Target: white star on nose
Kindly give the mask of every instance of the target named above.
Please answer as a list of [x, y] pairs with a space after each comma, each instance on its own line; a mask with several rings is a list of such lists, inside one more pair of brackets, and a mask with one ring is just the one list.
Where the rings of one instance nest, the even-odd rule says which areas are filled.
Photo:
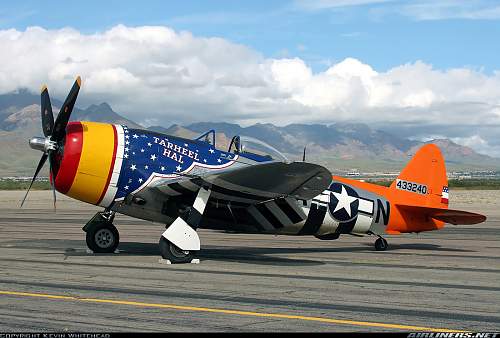
[[139, 136], [136, 134], [134, 134], [133, 137], [135, 139], [137, 139]]
[[351, 216], [351, 203], [355, 201], [358, 198], [349, 195], [346, 190], [344, 186], [342, 186], [342, 188], [341, 193], [333, 192], [334, 196], [338, 199], [338, 202], [335, 208], [334, 213], [341, 209], [347, 210], [346, 211], [350, 218]]
[[176, 168], [177, 171], [180, 171], [181, 170], [181, 166], [179, 164]]
[[150, 158], [152, 158], [150, 159], [154, 161], [156, 159], [156, 155], [154, 154], [153, 155], [152, 154]]
[[141, 183], [143, 182], [143, 179], [141, 178], [139, 178], [138, 182]]
[[132, 165], [130, 168], [132, 171], [135, 170], [136, 170], [136, 166], [137, 165], [133, 164]]
[[210, 153], [214, 153], [214, 150], [213, 149], [209, 149], [209, 150]]

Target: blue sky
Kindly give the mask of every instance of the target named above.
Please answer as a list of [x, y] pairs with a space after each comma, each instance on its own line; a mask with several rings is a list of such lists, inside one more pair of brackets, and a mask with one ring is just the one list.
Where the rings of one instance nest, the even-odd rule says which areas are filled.
[[488, 73], [500, 69], [500, 3], [486, 0], [466, 1], [440, 1], [325, 0], [295, 1], [141, 1], [139, 6], [137, 1], [54, 1], [44, 2], [31, 0], [3, 2], [0, 8], [0, 29], [15, 28], [19, 30], [35, 25], [50, 29], [56, 29], [68, 26], [86, 33], [100, 32], [121, 23], [130, 26], [153, 25], [165, 25], [178, 30], [187, 30], [198, 36], [217, 36], [251, 47], [267, 57], [299, 57], [308, 63], [314, 71], [324, 70], [331, 64], [348, 57], [353, 57], [371, 65], [376, 71], [384, 71], [398, 65], [421, 60], [439, 69], [446, 69], [464, 66], [483, 70]]

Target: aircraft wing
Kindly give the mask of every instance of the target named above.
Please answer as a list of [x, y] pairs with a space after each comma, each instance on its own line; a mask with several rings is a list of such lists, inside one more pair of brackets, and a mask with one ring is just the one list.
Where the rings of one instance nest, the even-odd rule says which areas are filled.
[[398, 207], [426, 214], [430, 217], [437, 220], [456, 225], [471, 225], [481, 223], [486, 220], [486, 216], [479, 214], [465, 211], [449, 209], [436, 208], [421, 206], [405, 205], [401, 205], [397, 204]]
[[162, 181], [154, 187], [167, 194], [173, 190], [180, 191], [179, 187], [194, 190], [203, 184], [210, 184], [212, 192], [211, 196], [220, 199], [245, 203], [253, 204], [280, 197], [292, 197], [305, 200], [310, 199], [318, 195], [330, 185], [332, 178], [331, 173], [325, 168], [319, 165], [303, 162], [284, 163], [280, 162], [271, 162], [240, 167], [212, 173], [207, 173], [196, 178], [184, 177], [174, 181], [168, 180]]

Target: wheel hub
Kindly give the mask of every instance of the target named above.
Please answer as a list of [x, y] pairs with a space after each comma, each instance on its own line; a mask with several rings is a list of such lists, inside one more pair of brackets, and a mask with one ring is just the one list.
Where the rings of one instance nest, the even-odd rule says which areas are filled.
[[110, 247], [114, 242], [114, 237], [112, 232], [108, 229], [101, 229], [96, 232], [95, 237], [95, 241], [96, 243], [99, 247], [104, 249]]
[[179, 248], [171, 243], [170, 244], [171, 253], [175, 256], [179, 258], [181, 258], [185, 257], [189, 255], [189, 251], [183, 250]]

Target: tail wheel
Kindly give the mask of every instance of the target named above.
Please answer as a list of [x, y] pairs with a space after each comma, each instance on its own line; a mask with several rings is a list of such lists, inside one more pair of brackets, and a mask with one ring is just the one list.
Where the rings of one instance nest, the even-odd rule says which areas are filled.
[[375, 241], [375, 249], [378, 251], [383, 251], [387, 250], [388, 247], [388, 243], [387, 242], [384, 238], [380, 237]]
[[192, 261], [194, 257], [194, 255], [191, 251], [183, 250], [176, 246], [161, 235], [159, 242], [159, 248], [161, 256], [165, 259], [169, 260], [173, 263], [188, 263]]
[[86, 233], [86, 242], [89, 249], [96, 253], [114, 253], [119, 243], [119, 233], [115, 226], [111, 223], [104, 222], [102, 223], [98, 223], [88, 229]]

